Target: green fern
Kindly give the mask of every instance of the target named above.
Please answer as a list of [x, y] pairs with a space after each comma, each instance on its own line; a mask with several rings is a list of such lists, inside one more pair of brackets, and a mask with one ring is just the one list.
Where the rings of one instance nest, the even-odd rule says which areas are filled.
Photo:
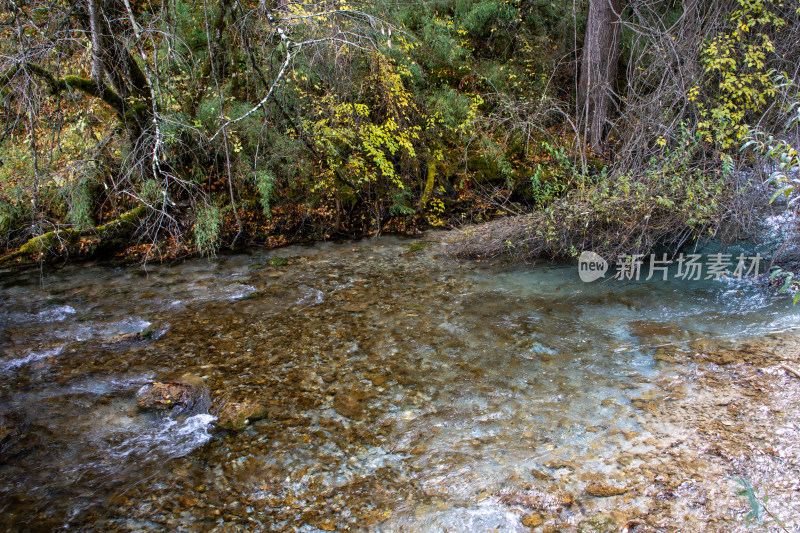
[[210, 256], [214, 256], [219, 246], [220, 229], [222, 221], [222, 215], [219, 207], [207, 204], [201, 206], [197, 209], [195, 222], [193, 230], [195, 239], [195, 248], [203, 255]]

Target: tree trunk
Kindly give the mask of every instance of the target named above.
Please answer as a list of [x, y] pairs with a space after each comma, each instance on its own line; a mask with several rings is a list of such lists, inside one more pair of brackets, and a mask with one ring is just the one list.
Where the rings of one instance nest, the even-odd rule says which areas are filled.
[[[81, 22], [91, 39], [91, 79], [96, 88], [95, 92], [85, 85], [82, 79], [66, 76], [67, 85], [102, 98], [108, 103], [113, 103], [135, 154], [134, 160], [142, 162], [141, 168], [147, 173], [153, 165], [153, 99], [151, 84], [130, 51], [125, 36], [130, 33], [129, 22], [124, 0], [86, 0], [86, 11], [79, 15]], [[100, 95], [114, 96], [111, 100]]]
[[98, 9], [94, 0], [88, 0], [88, 7], [92, 46], [91, 61], [91, 79], [99, 86], [103, 82], [104, 74], [101, 55], [101, 37], [100, 33], [101, 25]]
[[617, 68], [620, 52], [620, 30], [619, 17], [622, 7], [622, 0], [590, 0], [588, 17], [584, 41], [578, 92], [578, 121], [581, 126], [585, 139], [596, 154], [601, 154], [612, 104], [616, 89]]

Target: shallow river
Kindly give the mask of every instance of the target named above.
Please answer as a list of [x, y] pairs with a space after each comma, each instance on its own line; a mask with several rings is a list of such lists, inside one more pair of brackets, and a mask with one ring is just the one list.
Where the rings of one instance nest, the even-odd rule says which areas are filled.
[[[662, 393], [658, 383], [678, 380], [691, 394], [694, 363], [676, 362], [675, 354], [693, 353], [702, 342], [738, 342], [796, 328], [800, 322], [789, 301], [743, 281], [580, 282], [576, 266], [507, 266], [449, 260], [442, 254], [447, 233], [431, 234], [417, 242], [395, 238], [260, 251], [168, 266], [126, 267], [83, 264], [52, 271], [0, 272], [0, 528], [46, 530], [68, 527], [95, 530], [218, 530], [526, 531], [542, 517], [582, 531], [607, 530], [587, 518], [605, 509], [643, 506], [643, 492], [597, 499], [584, 491], [590, 479], [624, 487], [630, 460], [622, 460], [655, 433], [642, 416], [643, 402]], [[178, 419], [137, 411], [135, 394], [142, 385], [186, 373], [202, 376], [212, 389], [212, 411]], [[241, 432], [212, 432], [215, 409], [223, 401], [258, 401], [269, 407], [269, 415]], [[692, 507], [678, 497], [674, 505]]]

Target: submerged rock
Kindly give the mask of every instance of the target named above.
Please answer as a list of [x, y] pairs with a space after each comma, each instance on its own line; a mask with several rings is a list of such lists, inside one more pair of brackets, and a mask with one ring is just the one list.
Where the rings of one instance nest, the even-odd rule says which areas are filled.
[[539, 513], [534, 513], [526, 516], [522, 518], [522, 524], [527, 527], [531, 529], [536, 528], [544, 522], [544, 518]]
[[348, 302], [341, 305], [340, 308], [343, 311], [353, 313], [359, 313], [365, 311], [369, 306], [369, 304], [365, 302]]
[[23, 411], [13, 411], [0, 417], [0, 465], [10, 465], [16, 468], [20, 465], [22, 460], [27, 461], [31, 460], [35, 461], [48, 452], [57, 438], [52, 430], [44, 426], [36, 424], [29, 419], [30, 414]]
[[179, 407], [179, 413], [189, 412], [194, 413], [207, 412], [210, 402], [210, 396], [208, 387], [203, 379], [197, 376], [187, 374], [174, 381], [162, 382], [154, 382], [141, 387], [137, 393], [137, 403], [139, 408], [147, 410], [165, 410]]
[[589, 494], [596, 497], [603, 497], [616, 496], [625, 494], [629, 489], [616, 487], [602, 481], [591, 481], [585, 486], [584, 490]]
[[666, 339], [679, 339], [683, 337], [684, 331], [680, 328], [678, 324], [666, 323], [653, 320], [639, 320], [628, 323], [634, 336], [647, 340], [651, 340], [659, 338]]
[[578, 524], [578, 533], [605, 533], [619, 530], [619, 526], [617, 520], [613, 514], [609, 513], [601, 513], [591, 518], [583, 520]]
[[737, 362], [737, 357], [733, 352], [725, 350], [727, 351], [719, 351], [708, 355], [707, 359], [713, 363], [722, 366]]
[[333, 408], [337, 413], [345, 417], [355, 420], [362, 420], [367, 416], [360, 401], [353, 395], [340, 392], [336, 394], [334, 399]]
[[15, 434], [15, 429], [9, 425], [2, 421], [0, 421], [0, 445], [8, 438], [9, 438]]
[[268, 267], [280, 267], [285, 266], [289, 264], [289, 259], [283, 258], [274, 257], [267, 260], [266, 263], [258, 263], [247, 266], [249, 271], [261, 270]]
[[572, 471], [578, 470], [578, 466], [574, 462], [566, 460], [560, 459], [556, 459], [543, 463], [543, 466], [555, 470], [565, 469], [574, 470]]
[[267, 415], [268, 409], [263, 405], [259, 403], [253, 403], [247, 402], [227, 402], [221, 409], [218, 415], [217, 428], [239, 431], [243, 430], [251, 421], [263, 418]]
[[539, 490], [532, 487], [524, 491], [515, 491], [508, 493], [501, 492], [497, 494], [500, 501], [507, 504], [525, 509], [534, 510], [549, 510], [553, 511], [566, 508], [572, 506], [575, 501], [574, 495], [568, 492], [560, 490]]
[[133, 342], [147, 340], [152, 340], [158, 337], [155, 331], [149, 328], [145, 328], [139, 332], [133, 333], [120, 334], [112, 338], [108, 342], [111, 344], [117, 344], [129, 342]]

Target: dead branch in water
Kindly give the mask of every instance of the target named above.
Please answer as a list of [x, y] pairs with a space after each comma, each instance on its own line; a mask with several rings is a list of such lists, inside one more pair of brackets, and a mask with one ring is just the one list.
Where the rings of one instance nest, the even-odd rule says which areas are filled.
[[667, 177], [647, 181], [621, 177], [612, 185], [602, 182], [578, 189], [552, 203], [543, 210], [519, 216], [500, 219], [465, 229], [449, 246], [449, 255], [462, 258], [490, 258], [503, 256], [520, 261], [539, 258], [561, 260], [574, 258], [585, 250], [593, 251], [605, 257], [613, 257], [619, 254], [648, 254], [658, 246], [675, 251], [686, 244], [713, 237], [726, 241], [732, 241], [752, 233], [756, 226], [751, 216], [754, 206], [765, 203], [760, 185], [741, 175], [733, 178], [718, 177], [710, 180], [708, 190], [716, 190], [719, 195], [714, 198], [716, 208], [711, 213], [707, 209], [711, 199], [696, 197], [700, 189], [689, 179], [678, 181]]
[[781, 364], [780, 367], [786, 371], [786, 372], [795, 376], [795, 377], [800, 378], [800, 371], [797, 370], [793, 368], [786, 364]]

